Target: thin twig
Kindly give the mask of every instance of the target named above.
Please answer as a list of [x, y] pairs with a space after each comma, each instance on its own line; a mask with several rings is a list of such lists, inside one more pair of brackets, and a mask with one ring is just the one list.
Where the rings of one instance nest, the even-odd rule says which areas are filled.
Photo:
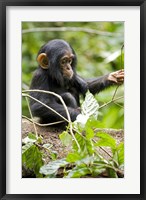
[[124, 43], [121, 48], [121, 67], [124, 67], [122, 66], [123, 62], [123, 58], [122, 53], [124, 47]]
[[61, 117], [70, 124], [69, 125], [70, 132], [77, 145], [79, 150], [80, 150], [80, 146], [74, 135], [73, 130], [72, 122], [70, 116], [69, 112], [65, 103], [61, 96], [53, 92], [41, 90], [26, 90], [22, 92], [37, 92], [49, 94], [53, 95], [60, 99], [60, 100], [62, 104], [65, 109], [67, 116], [68, 120], [61, 115], [56, 111], [50, 107], [38, 100], [27, 94], [27, 96], [42, 104], [43, 105], [48, 108], [55, 113]]
[[62, 118], [69, 123], [69, 122], [66, 118], [61, 115], [56, 111], [50, 107], [43, 103], [37, 99], [27, 94], [23, 94], [22, 92], [22, 96], [27, 97], [28, 97], [41, 104], [52, 111], [53, 112]]
[[112, 98], [112, 102], [114, 99], [116, 94], [119, 87], [119, 85], [118, 85], [115, 90]]
[[[112, 157], [103, 147], [99, 146], [99, 148], [105, 152], [111, 159]], [[93, 142], [97, 143], [97, 142], [94, 138], [93, 140], [92, 138]], [[98, 153], [99, 153], [99, 152], [98, 151]]]
[[114, 104], [122, 108], [123, 108], [125, 107], [115, 102], [113, 102]]
[[[34, 121], [35, 124], [41, 127], [51, 126], [54, 125], [59, 124], [64, 122], [65, 121], [52, 122], [54, 123], [41, 124], [35, 121]], [[33, 122], [30, 118], [29, 118], [26, 116], [22, 115], [22, 118], [24, 118], [31, 122], [32, 124]]]
[[34, 128], [36, 136], [37, 139], [38, 137], [38, 135], [36, 127], [34, 121], [30, 107], [28, 100], [28, 97], [27, 96], [25, 97], [27, 104], [30, 114]]
[[106, 106], [111, 103], [113, 103], [113, 102], [123, 98], [125, 96], [121, 96], [108, 102], [100, 106], [99, 109], [100, 109]]
[[26, 29], [22, 30], [22, 34], [30, 33], [35, 32], [43, 32], [58, 31], [63, 32], [67, 31], [78, 32], [83, 32], [91, 34], [95, 34], [104, 36], [109, 37], [122, 37], [122, 34], [121, 33], [117, 33], [107, 32], [97, 30], [88, 28], [74, 27], [42, 27], [40, 28], [36, 28]]
[[[122, 53], [124, 47], [124, 43], [121, 48], [121, 59], [120, 63], [122, 67], [122, 60], [123, 62]], [[114, 99], [116, 94], [119, 87], [119, 84], [116, 88], [112, 98], [113, 101]]]
[[102, 147], [100, 145], [99, 147], [103, 152], [104, 150], [104, 154], [105, 153], [112, 159], [114, 158]]

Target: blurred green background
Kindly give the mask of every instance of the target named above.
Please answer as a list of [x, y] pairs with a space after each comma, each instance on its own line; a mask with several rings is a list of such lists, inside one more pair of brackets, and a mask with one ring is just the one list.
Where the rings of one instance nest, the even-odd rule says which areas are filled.
[[[22, 85], [23, 89], [27, 89], [29, 87], [34, 70], [38, 67], [36, 57], [40, 47], [50, 40], [55, 39], [63, 39], [70, 43], [74, 49], [76, 53], [78, 58], [77, 71], [82, 77], [87, 78], [96, 77], [124, 68], [124, 51], [122, 47], [124, 43], [124, 22], [23, 22], [22, 25]], [[99, 120], [102, 122], [102, 126], [106, 128], [124, 128], [124, 99], [122, 99], [116, 102], [104, 107], [100, 110]], [[116, 87], [111, 87], [103, 91], [96, 95], [96, 98], [99, 104], [102, 105], [107, 102], [111, 100], [115, 91]], [[25, 98], [23, 98], [22, 103], [22, 114], [29, 117], [29, 113]], [[124, 95], [124, 87], [120, 86], [117, 91], [116, 98]]]

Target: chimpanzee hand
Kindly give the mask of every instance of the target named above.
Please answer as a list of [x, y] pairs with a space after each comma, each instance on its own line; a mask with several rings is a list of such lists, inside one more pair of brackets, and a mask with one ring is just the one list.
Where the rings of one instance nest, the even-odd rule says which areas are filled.
[[119, 70], [115, 72], [110, 73], [108, 77], [108, 80], [119, 85], [121, 85], [124, 81], [124, 70], [122, 69], [123, 70]]

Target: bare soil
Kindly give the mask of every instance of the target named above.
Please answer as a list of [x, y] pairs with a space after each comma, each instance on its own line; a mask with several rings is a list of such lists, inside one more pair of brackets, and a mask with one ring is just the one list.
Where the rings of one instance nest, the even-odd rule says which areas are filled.
[[[64, 146], [59, 138], [59, 134], [63, 132], [63, 129], [58, 126], [57, 128], [51, 126], [45, 127], [40, 126], [36, 125], [36, 128], [38, 135], [42, 137], [42, 143], [41, 145], [45, 144], [49, 144], [52, 146], [50, 150], [56, 152], [57, 157], [55, 158], [60, 159], [66, 157], [67, 154], [70, 149], [70, 147], [66, 147]], [[32, 123], [26, 119], [22, 119], [22, 139], [26, 137], [30, 132], [33, 133], [35, 133], [35, 131], [33, 123]], [[124, 140], [124, 135], [123, 130], [117, 130], [109, 129], [105, 129], [104, 132], [106, 132], [113, 136], [117, 141], [117, 143], [119, 143]], [[110, 159], [111, 152], [110, 151], [108, 148], [98, 148], [98, 150], [106, 159]], [[42, 148], [42, 149], [44, 153], [44, 160], [45, 164], [49, 163], [51, 160], [50, 152], [49, 151]], [[33, 177], [33, 172], [30, 172], [32, 171], [26, 169], [24, 165], [23, 167], [22, 174], [23, 177]], [[102, 130], [98, 129], [97, 132]]]

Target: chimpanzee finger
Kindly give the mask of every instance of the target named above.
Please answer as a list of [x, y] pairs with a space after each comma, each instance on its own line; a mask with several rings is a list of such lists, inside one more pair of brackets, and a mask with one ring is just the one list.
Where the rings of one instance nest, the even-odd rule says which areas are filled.
[[115, 77], [118, 79], [124, 78], [124, 76], [123, 75], [119, 75]]
[[118, 84], [122, 84], [124, 81], [124, 79], [121, 79], [117, 80]]

